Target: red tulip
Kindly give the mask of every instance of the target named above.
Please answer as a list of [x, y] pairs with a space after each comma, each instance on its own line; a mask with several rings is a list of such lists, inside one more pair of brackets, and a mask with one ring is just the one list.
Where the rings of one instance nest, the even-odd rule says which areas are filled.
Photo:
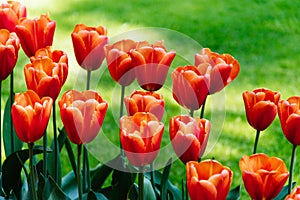
[[24, 93], [16, 93], [15, 98], [11, 111], [12, 119], [15, 129], [16, 133], [20, 140], [27, 143], [31, 143], [35, 142], [41, 138], [44, 134], [47, 127], [51, 112], [53, 101], [50, 97], [46, 97], [40, 98], [33, 90], [29, 90]]
[[179, 66], [181, 67], [176, 68], [172, 73], [173, 88], [172, 89], [174, 99], [182, 106], [191, 110], [198, 110], [204, 102], [208, 94], [209, 82], [209, 78], [206, 74], [202, 74], [195, 66], [183, 66], [185, 67]]
[[122, 40], [110, 45], [106, 45], [105, 48], [105, 54], [108, 67], [111, 77], [117, 82], [123, 86], [127, 86], [131, 84], [134, 80], [135, 78], [135, 73], [133, 69], [133, 65], [131, 56], [130, 55], [130, 51], [134, 49], [149, 45], [149, 43], [145, 41], [141, 42], [136, 42], [132, 40], [126, 39], [128, 40]]
[[163, 123], [157, 120], [157, 119], [154, 115], [150, 113], [145, 113], [139, 112], [131, 116], [123, 116], [120, 120], [120, 140], [125, 153], [128, 159], [131, 164], [138, 167], [146, 165], [152, 163], [157, 156], [159, 151], [164, 127]]
[[217, 161], [213, 160], [204, 160], [206, 161], [199, 162], [191, 161], [186, 164], [186, 172], [188, 192], [191, 200], [225, 200], [229, 191], [230, 187], [232, 181], [233, 173], [229, 168], [224, 166]]
[[300, 186], [297, 187], [287, 196], [285, 200], [300, 200]]
[[103, 100], [101, 96], [95, 91], [89, 90], [83, 92], [79, 92], [75, 90], [71, 90], [64, 93], [59, 103], [60, 111], [61, 118], [66, 130], [66, 132], [71, 142], [78, 144], [86, 144], [92, 141], [97, 135], [102, 125], [108, 106], [107, 102]]
[[164, 113], [164, 102], [163, 97], [161, 94], [153, 92], [145, 91], [135, 91], [129, 96], [131, 97], [125, 97], [124, 100], [127, 109], [128, 115], [132, 116], [137, 112], [149, 112], [153, 114], [157, 117], [159, 121], [161, 120]]
[[155, 91], [160, 89], [163, 85], [165, 81], [170, 65], [174, 58], [177, 52], [173, 51], [168, 52], [162, 42], [157, 42], [153, 45], [144, 46], [131, 51], [131, 57], [135, 67], [135, 71], [137, 80], [140, 86], [144, 89], [148, 91]]
[[292, 97], [291, 97], [287, 100], [280, 100], [278, 104], [278, 114], [280, 119], [281, 127], [285, 136], [289, 142], [296, 146], [300, 145], [300, 125], [299, 127], [300, 119], [300, 97], [298, 96], [294, 96]]
[[100, 67], [105, 56], [104, 53], [104, 47], [108, 42], [107, 31], [106, 27], [102, 26], [94, 27], [90, 27], [83, 24], [77, 24], [74, 29], [71, 35], [75, 54], [78, 64], [83, 68], [87, 70], [95, 70], [99, 68]]
[[5, 29], [1, 29], [0, 32], [0, 81], [4, 80], [10, 75], [14, 68], [16, 64], [18, 57], [18, 52], [20, 47], [19, 40], [15, 33], [11, 33], [7, 30]]
[[16, 33], [18, 36], [23, 50], [28, 57], [34, 56], [36, 51], [41, 48], [44, 48], [48, 46], [52, 46], [53, 38], [56, 25], [56, 22], [50, 19], [48, 15], [41, 15], [40, 18], [36, 18], [32, 20], [24, 18], [21, 20], [20, 24], [16, 26]]
[[220, 54], [213, 52], [208, 48], [203, 48], [200, 52], [200, 53], [195, 55], [195, 66], [197, 66], [198, 67], [200, 71], [206, 71], [209, 73], [210, 77], [210, 83], [209, 94], [213, 94], [221, 90], [236, 78], [240, 70], [240, 64], [235, 58], [228, 54]]
[[26, 7], [19, 2], [15, 1], [7, 1], [7, 3], [2, 3], [0, 9], [0, 29], [6, 29], [11, 32], [15, 32], [15, 26], [19, 24], [19, 20], [22, 18], [26, 17]]
[[171, 118], [169, 130], [173, 148], [176, 154], [180, 159], [183, 163], [187, 163], [189, 161], [198, 161], [204, 153], [207, 143], [210, 130], [210, 122], [205, 119], [201, 119], [197, 117], [195, 118], [185, 115], [177, 116]]
[[25, 65], [24, 71], [26, 83], [28, 88], [34, 90], [40, 97], [49, 96], [55, 101], [59, 94], [62, 87], [66, 80], [68, 73], [68, 60], [67, 56], [65, 52], [59, 50], [51, 51], [49, 47], [48, 48], [44, 48], [37, 50], [35, 56], [30, 58], [31, 63]]
[[251, 92], [247, 91], [243, 93], [243, 97], [247, 119], [250, 125], [257, 130], [261, 131], [266, 129], [273, 121], [277, 113], [277, 105], [279, 101], [280, 97], [280, 93], [279, 92], [275, 92], [265, 88], [258, 88], [260, 89], [256, 89]]
[[240, 168], [242, 172], [242, 176], [245, 187], [248, 193], [252, 199], [259, 200], [270, 200], [276, 197], [283, 187], [285, 183], [289, 176], [289, 173], [284, 162], [280, 159], [276, 157], [269, 157], [266, 155], [261, 153], [259, 154], [254, 154], [250, 156], [243, 156], [239, 163]]

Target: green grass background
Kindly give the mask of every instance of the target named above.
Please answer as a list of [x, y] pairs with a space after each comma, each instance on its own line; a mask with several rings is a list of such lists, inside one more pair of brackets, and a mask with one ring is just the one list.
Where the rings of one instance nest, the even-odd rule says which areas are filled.
[[[83, 23], [90, 26], [104, 25], [108, 28], [108, 37], [113, 38], [127, 36], [126, 32], [139, 28], [150, 27], [158, 27], [172, 30], [184, 35], [202, 46], [220, 53], [229, 53], [239, 60], [241, 67], [239, 77], [218, 95], [209, 97], [205, 117], [214, 121], [208, 151], [202, 159], [214, 158], [232, 169], [234, 173], [232, 187], [242, 184], [241, 173], [237, 164], [241, 157], [252, 153], [255, 136], [255, 130], [247, 124], [242, 97], [242, 92], [260, 87], [264, 87], [281, 92], [282, 100], [294, 95], [300, 95], [300, 67], [300, 44], [299, 40], [300, 32], [300, 1], [268, 0], [244, 0], [238, 1], [232, 0], [220, 1], [216, 0], [166, 1], [157, 0], [149, 1], [127, 0], [123, 1], [111, 0], [81, 0], [68, 0], [60, 1], [56, 0], [34, 1], [22, 1], [27, 7], [28, 18], [34, 18], [43, 13], [49, 13], [50, 17], [57, 23], [53, 45], [53, 49], [60, 49], [66, 51], [69, 57], [69, 77], [61, 92], [72, 88], [85, 89], [85, 71], [81, 69], [76, 62], [74, 55], [70, 36], [76, 23]], [[92, 88], [96, 88], [109, 103], [109, 109], [102, 128], [104, 134], [111, 144], [118, 145], [118, 87], [110, 78], [105, 61], [101, 68], [92, 74]], [[258, 148], [258, 152], [263, 152], [271, 156], [276, 156], [284, 160], [289, 169], [292, 146], [284, 137], [277, 116], [272, 125], [261, 134]], [[169, 76], [165, 88], [161, 90], [166, 99], [166, 115], [164, 119], [166, 125], [162, 147], [168, 147], [169, 142], [168, 127], [168, 121], [171, 116], [187, 112], [179, 107], [172, 98], [170, 90], [171, 84]], [[162, 35], [158, 34], [157, 40], [163, 40], [171, 47], [179, 47], [181, 52], [187, 52], [191, 57], [201, 49], [194, 51], [192, 44], [178, 41], [168, 34]], [[20, 49], [20, 57], [15, 71], [16, 81], [15, 92], [26, 91], [23, 69], [24, 65], [29, 62]], [[184, 173], [185, 166], [178, 159], [173, 165], [170, 177], [172, 182], [179, 186]], [[171, 67], [170, 72], [179, 65], [190, 64], [178, 54]], [[68, 158], [62, 154], [63, 174], [67, 173], [71, 169]], [[297, 155], [294, 180], [300, 184], [300, 162]], [[8, 88], [9, 80], [4, 81], [2, 103], [6, 100], [9, 92]], [[94, 142], [91, 147], [101, 155], [107, 150]], [[125, 91], [127, 96], [132, 90], [138, 87], [136, 83]], [[95, 166], [98, 160], [91, 156], [91, 165]], [[243, 187], [241, 199], [248, 199]], [[50, 133], [53, 128], [49, 122]], [[59, 128], [63, 124], [59, 122]]]

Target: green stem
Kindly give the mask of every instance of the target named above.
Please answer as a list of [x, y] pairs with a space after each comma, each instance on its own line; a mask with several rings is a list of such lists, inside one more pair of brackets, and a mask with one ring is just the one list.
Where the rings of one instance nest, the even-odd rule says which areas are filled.
[[185, 192], [185, 188], [184, 179], [182, 178], [181, 186], [182, 190], [182, 200], [186, 199], [185, 198], [185, 194], [184, 194]]
[[[12, 106], [12, 105], [14, 101], [14, 75], [13, 70], [10, 76], [10, 111]], [[12, 118], [11, 118], [10, 123], [10, 129], [11, 145], [11, 149], [12, 151], [10, 152], [14, 152], [15, 151], [14, 146], [14, 138], [13, 125]], [[11, 114], [10, 116], [11, 117]]]
[[201, 109], [200, 118], [202, 119], [204, 117], [205, 103], [206, 105], [207, 96], [204, 101]]
[[[119, 119], [123, 116], [124, 102], [123, 104], [125, 93], [125, 86], [122, 85], [121, 88], [121, 92], [120, 107], [120, 115]], [[124, 151], [122, 147], [121, 141], [119, 141], [120, 145], [121, 162], [121, 163], [124, 168], [125, 168], [125, 155]]]
[[290, 167], [290, 172], [288, 184], [288, 194], [290, 194], [292, 190], [292, 181], [293, 177], [294, 165], [296, 154], [296, 147], [298, 146], [294, 145], [293, 146], [291, 158]]
[[46, 178], [47, 176], [47, 134], [46, 131], [43, 137], [43, 173]]
[[90, 84], [91, 74], [91, 70], [87, 70], [87, 81], [86, 90], [89, 90], [90, 88]]
[[28, 143], [29, 149], [29, 160], [30, 164], [29, 162], [30, 168], [30, 179], [32, 195], [33, 200], [37, 200], [37, 195], [35, 187], [35, 175], [33, 163], [33, 147], [34, 143]]
[[253, 154], [255, 154], [257, 152], [257, 148], [260, 134], [260, 130], [257, 130], [256, 135], [254, 146]]
[[81, 175], [80, 171], [81, 173], [80, 160], [82, 159], [80, 159], [82, 148], [82, 144], [80, 144], [76, 147], [78, 147], [77, 160], [77, 177], [78, 193], [78, 199], [81, 200], [82, 200], [82, 188], [81, 179]]
[[191, 109], [190, 112], [190, 116], [193, 117], [194, 115], [194, 110]]
[[54, 142], [54, 180], [55, 180], [57, 184], [58, 182], [58, 152], [59, 154], [58, 149], [57, 132], [56, 123], [56, 105], [54, 100], [53, 105], [53, 126]]
[[139, 198], [137, 199], [142, 200], [144, 200], [144, 181], [143, 166], [142, 168], [141, 166], [140, 171], [138, 175], [138, 189], [139, 191], [138, 196]]

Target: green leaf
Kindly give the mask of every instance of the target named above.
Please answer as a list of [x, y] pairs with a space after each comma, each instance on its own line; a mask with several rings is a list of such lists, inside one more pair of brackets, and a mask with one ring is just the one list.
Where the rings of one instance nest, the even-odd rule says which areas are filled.
[[[17, 151], [21, 150], [23, 146], [23, 142], [20, 140], [16, 134], [14, 127], [12, 127], [13, 130], [11, 131], [11, 107], [10, 96], [6, 102], [4, 111], [3, 128], [3, 140], [5, 153], [6, 157], [7, 157], [14, 152]], [[12, 137], [13, 135], [13, 145], [12, 144]], [[12, 149], [12, 145], [13, 147]], [[12, 136], [11, 135], [12, 133]]]
[[168, 187], [169, 175], [171, 170], [172, 162], [172, 158], [170, 158], [167, 163], [165, 167], [164, 168], [161, 180], [161, 189], [160, 187], [161, 195], [161, 199], [163, 200], [167, 200], [168, 191]]
[[114, 169], [108, 166], [116, 166], [115, 164], [119, 163], [120, 161], [120, 156], [117, 156], [117, 157], [103, 165], [99, 165], [95, 168], [90, 170], [91, 180], [91, 186], [92, 190], [97, 191], [99, 191], [107, 178], [111, 173], [113, 170]]
[[[21, 173], [22, 167], [26, 161], [29, 157], [29, 151], [30, 150], [26, 149], [24, 150], [16, 151], [8, 156], [3, 163], [2, 170], [2, 176], [3, 188], [6, 194], [8, 194], [12, 191], [18, 197], [20, 196], [21, 188], [22, 188]], [[43, 147], [39, 146], [34, 146], [33, 153], [34, 155], [38, 154], [43, 153]]]
[[87, 196], [87, 200], [107, 200], [107, 199], [102, 193], [98, 193], [93, 191], [91, 191], [85, 196]]
[[[280, 193], [276, 196], [274, 200], [284, 200], [287, 195], [289, 194], [288, 189], [288, 185], [287, 185], [283, 187]], [[294, 188], [296, 184], [296, 182], [293, 182], [292, 184], [292, 188]]]
[[[57, 142], [58, 146], [57, 147], [58, 151], [57, 158], [58, 161], [57, 162], [58, 175], [57, 179], [58, 181], [57, 183], [60, 187], [61, 185], [62, 172], [61, 165], [60, 155], [59, 153], [63, 146], [67, 137], [64, 131], [60, 131], [59, 129], [60, 134], [58, 135]], [[49, 173], [52, 177], [55, 177], [55, 165], [54, 158], [55, 160], [54, 142], [54, 138], [51, 144], [51, 149], [53, 149], [53, 150], [49, 155], [48, 153], [47, 160], [47, 169]]]
[[78, 195], [78, 191], [77, 180], [75, 175], [73, 171], [70, 172], [62, 178], [62, 189], [71, 199], [75, 199]]
[[53, 199], [66, 200], [70, 200], [70, 199], [62, 190], [56, 183], [51, 176], [48, 176], [48, 177], [45, 184], [44, 190], [44, 194], [43, 199]]
[[239, 185], [237, 186], [231, 190], [230, 191], [228, 195], [227, 196], [226, 200], [236, 200], [240, 199], [240, 190], [241, 186]]
[[128, 199], [133, 200], [137, 200], [138, 198], [138, 188], [137, 184], [134, 183], [130, 189], [128, 195]]
[[144, 177], [144, 199], [149, 200], [157, 199], [151, 183], [150, 180]]

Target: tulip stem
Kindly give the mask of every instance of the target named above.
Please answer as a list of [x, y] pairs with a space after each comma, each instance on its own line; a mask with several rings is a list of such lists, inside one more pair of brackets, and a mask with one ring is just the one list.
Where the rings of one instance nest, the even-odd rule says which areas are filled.
[[144, 181], [143, 166], [142, 168], [141, 166], [140, 171], [138, 175], [138, 189], [139, 191], [138, 196], [139, 198], [137, 199], [142, 200], [144, 200]]
[[193, 117], [194, 115], [194, 110], [191, 109], [190, 112], [190, 116]]
[[82, 200], [82, 190], [81, 177], [81, 172], [80, 174], [81, 170], [80, 163], [81, 158], [80, 160], [82, 148], [82, 144], [78, 144], [77, 147], [78, 147], [77, 160], [77, 177], [78, 193], [78, 199], [81, 200]]
[[292, 153], [291, 157], [290, 168], [290, 172], [288, 184], [288, 194], [290, 194], [292, 189], [292, 181], [293, 177], [294, 165], [296, 153], [296, 149], [297, 145], [293, 145]]
[[90, 84], [91, 74], [91, 70], [87, 70], [87, 81], [86, 90], [89, 90], [90, 88]]
[[[122, 85], [121, 88], [121, 92], [120, 107], [120, 115], [119, 120], [123, 115], [123, 108], [124, 110], [123, 102], [125, 94], [125, 86]], [[125, 169], [125, 156], [124, 149], [123, 151], [121, 140], [120, 142], [120, 146], [121, 162], [122, 165]]]
[[58, 149], [57, 135], [56, 120], [56, 109], [55, 100], [53, 103], [53, 126], [54, 142], [54, 180], [55, 180], [57, 184], [58, 182], [58, 152], [59, 154]]
[[260, 134], [260, 130], [257, 130], [256, 135], [254, 146], [253, 154], [255, 154], [257, 150], [257, 147]]
[[47, 134], [46, 131], [43, 137], [43, 173], [46, 178], [47, 176], [47, 141], [48, 143], [47, 138]]
[[33, 163], [33, 147], [34, 143], [28, 143], [29, 149], [29, 158], [30, 174], [30, 179], [32, 195], [33, 200], [37, 200], [37, 194], [35, 188], [35, 175]]
[[200, 116], [201, 120], [204, 116], [204, 113], [206, 101], [207, 97], [204, 99], [204, 101], [202, 105]]
[[[14, 75], [13, 70], [10, 76], [10, 111], [12, 106], [12, 105], [14, 101]], [[13, 128], [12, 115], [10, 115], [11, 119], [10, 120], [10, 128], [11, 144], [11, 152], [13, 153], [15, 151], [14, 146], [14, 137]]]

